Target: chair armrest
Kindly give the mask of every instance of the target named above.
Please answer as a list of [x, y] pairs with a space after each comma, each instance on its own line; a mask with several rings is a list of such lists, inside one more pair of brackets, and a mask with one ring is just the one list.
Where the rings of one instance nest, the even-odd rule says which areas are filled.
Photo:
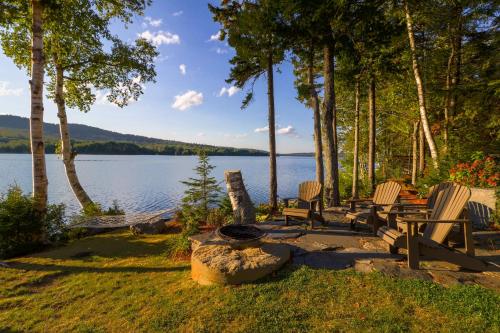
[[345, 200], [348, 202], [354, 202], [352, 203], [361, 202], [371, 202], [374, 200], [372, 199], [365, 198], [363, 199], [351, 199], [353, 198]]
[[320, 201], [319, 198], [317, 198], [309, 200], [301, 199], [299, 198], [298, 200], [309, 203], [316, 202]]
[[407, 223], [436, 223], [434, 224], [441, 223], [467, 223], [471, 221], [467, 219], [445, 220], [427, 219], [414, 219], [406, 218], [402, 218], [397, 220], [400, 222]]
[[395, 205], [391, 203], [389, 204], [378, 204], [374, 203], [368, 206], [371, 207], [381, 207], [392, 206]]
[[424, 207], [428, 206], [425, 204], [409, 203], [393, 203], [394, 207]]
[[387, 212], [391, 215], [405, 216], [406, 215], [424, 215], [428, 213], [427, 211], [389, 211], [391, 212]]

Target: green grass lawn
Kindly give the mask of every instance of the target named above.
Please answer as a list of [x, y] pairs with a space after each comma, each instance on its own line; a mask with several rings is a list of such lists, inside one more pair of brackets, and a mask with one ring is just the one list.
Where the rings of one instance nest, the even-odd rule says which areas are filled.
[[498, 332], [500, 325], [500, 294], [477, 286], [460, 286], [447, 289], [436, 284], [417, 280], [395, 280], [376, 273], [365, 275], [350, 270], [334, 271], [287, 267], [274, 276], [256, 283], [233, 287], [201, 287], [191, 280], [189, 262], [170, 260], [165, 254], [168, 242], [174, 235], [162, 235], [137, 238], [126, 232], [99, 235], [72, 242], [67, 246], [9, 261], [14, 268], [0, 268], [0, 332], [70, 332], [168, 332], [172, 331], [215, 332], [221, 331], [241, 332], [399, 331]]

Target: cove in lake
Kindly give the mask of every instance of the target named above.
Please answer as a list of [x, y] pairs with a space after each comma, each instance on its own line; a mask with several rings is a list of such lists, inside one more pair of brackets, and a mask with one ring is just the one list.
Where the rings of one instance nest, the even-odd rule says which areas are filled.
[[[175, 207], [180, 203], [185, 187], [179, 182], [195, 175], [193, 169], [197, 162], [197, 157], [193, 156], [107, 155], [78, 155], [76, 159], [77, 172], [83, 186], [93, 200], [107, 207], [112, 204], [113, 200], [118, 200], [119, 205], [127, 212], [146, 212]], [[254, 203], [262, 203], [268, 201], [269, 167], [269, 157], [225, 156], [212, 156], [209, 161], [216, 167], [213, 173], [224, 191], [223, 174], [226, 169], [241, 169], [246, 186]], [[315, 163], [313, 157], [299, 157], [283, 156], [277, 158], [278, 192], [279, 197], [292, 197], [297, 195], [298, 183], [315, 178]], [[17, 184], [26, 192], [30, 192], [32, 188], [31, 156], [27, 154], [0, 154], [0, 192], [4, 194], [10, 185]], [[62, 161], [55, 155], [47, 155], [46, 160], [49, 185], [49, 202], [54, 203], [65, 203], [68, 215], [79, 211], [79, 206], [68, 184]]]

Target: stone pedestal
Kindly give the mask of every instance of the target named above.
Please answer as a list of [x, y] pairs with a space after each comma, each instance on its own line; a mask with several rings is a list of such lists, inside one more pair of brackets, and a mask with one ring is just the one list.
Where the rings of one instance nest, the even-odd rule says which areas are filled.
[[192, 254], [191, 261], [192, 279], [203, 285], [225, 285], [229, 284], [234, 285], [257, 280], [281, 268], [290, 258], [290, 251], [287, 245], [272, 243], [263, 243], [258, 247], [254, 247], [242, 249], [236, 249], [220, 241], [213, 241], [200, 245]]
[[240, 170], [226, 170], [224, 173], [228, 195], [232, 205], [235, 224], [252, 224], [256, 222], [256, 216], [253, 204], [246, 190]]

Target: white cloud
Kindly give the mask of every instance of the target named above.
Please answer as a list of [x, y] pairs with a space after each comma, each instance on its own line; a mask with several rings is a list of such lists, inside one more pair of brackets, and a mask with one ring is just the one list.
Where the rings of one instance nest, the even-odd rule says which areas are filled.
[[267, 132], [269, 131], [269, 126], [266, 126], [261, 128], [257, 128], [253, 131], [256, 133], [260, 133]]
[[185, 64], [181, 64], [180, 66], [179, 64], [179, 69], [182, 75], [185, 75], [186, 73], [186, 66]]
[[10, 84], [10, 82], [6, 81], [0, 81], [0, 96], [21, 96], [23, 89], [21, 88], [14, 88], [16, 89], [9, 88]]
[[98, 90], [94, 92], [95, 98], [95, 104], [98, 105], [115, 106], [116, 108], [116, 104], [110, 102], [108, 98], [108, 96], [111, 94], [108, 92], [106, 92]]
[[215, 34], [211, 35], [209, 41], [220, 41], [221, 32], [219, 31]]
[[193, 106], [199, 105], [203, 103], [203, 95], [201, 92], [197, 92], [193, 90], [190, 90], [185, 93], [181, 95], [177, 95], [176, 94], [174, 103], [170, 106], [175, 109], [182, 111], [186, 110]]
[[233, 86], [232, 86], [228, 88], [224, 87], [222, 87], [218, 95], [220, 97], [226, 94], [229, 96], [231, 96], [235, 94], [239, 91], [240, 91], [240, 88]]
[[215, 50], [216, 53], [219, 54], [226, 54], [228, 51], [225, 49], [217, 47]]
[[[299, 136], [296, 130], [293, 126], [290, 125], [286, 127], [280, 127], [280, 125], [276, 126], [278, 127], [277, 131], [276, 131], [278, 135], [285, 135], [293, 137], [299, 137]], [[268, 132], [269, 130], [269, 126], [266, 126], [261, 128], [257, 128], [253, 131], [256, 133], [261, 133]]]
[[207, 135], [203, 132], [199, 132], [197, 135], [197, 137], [204, 137]]
[[148, 24], [153, 27], [159, 27], [162, 23], [162, 19], [153, 19], [152, 17], [147, 16], [144, 20], [145, 22], [146, 27]]
[[179, 16], [183, 14], [183, 11], [181, 10], [176, 12], [175, 12], [171, 15], [175, 16]]
[[161, 31], [161, 30], [157, 32], [151, 32], [147, 30], [138, 35], [138, 37], [143, 38], [150, 42], [155, 46], [159, 46], [163, 44], [180, 44], [180, 39], [179, 35], [168, 32]]
[[289, 126], [281, 128], [277, 130], [277, 134], [282, 135], [286, 135], [294, 137], [298, 137], [298, 134], [296, 130], [293, 126], [289, 125]]

